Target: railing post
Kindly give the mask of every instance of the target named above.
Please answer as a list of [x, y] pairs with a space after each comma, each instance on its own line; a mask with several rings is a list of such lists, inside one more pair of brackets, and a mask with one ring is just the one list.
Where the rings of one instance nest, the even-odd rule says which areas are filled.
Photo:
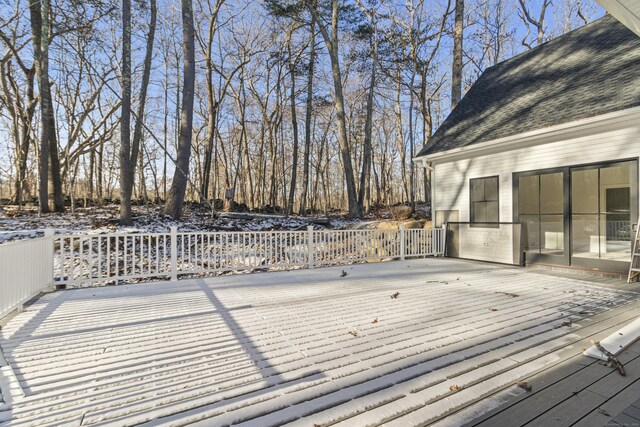
[[54, 240], [55, 230], [50, 228], [44, 229], [44, 237], [48, 239], [48, 246], [46, 263], [47, 269], [47, 277], [49, 278], [49, 282], [46, 287], [53, 290], [54, 284], [54, 255], [55, 251], [54, 244]]
[[171, 238], [170, 236], [171, 243], [171, 281], [178, 281], [177, 274], [177, 226], [171, 226]]
[[308, 225], [307, 227], [308, 257], [308, 264], [309, 268], [313, 268], [314, 267], [315, 257], [314, 236], [314, 229], [312, 225]]
[[439, 245], [439, 252], [443, 257], [446, 256], [447, 234], [448, 228], [448, 224], [446, 221], [442, 226], [439, 233], [440, 234]]
[[404, 223], [399, 225], [400, 245], [400, 260], [405, 260], [405, 251], [406, 253], [405, 244], [405, 227]]

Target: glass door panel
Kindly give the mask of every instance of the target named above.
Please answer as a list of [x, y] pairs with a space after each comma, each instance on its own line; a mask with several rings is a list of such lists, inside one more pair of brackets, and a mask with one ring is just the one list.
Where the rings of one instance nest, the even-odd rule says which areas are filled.
[[525, 225], [526, 232], [525, 249], [526, 252], [540, 253], [540, 232], [539, 215], [519, 215], [519, 221]]
[[572, 257], [587, 258], [599, 258], [601, 239], [599, 233], [598, 215], [572, 215]]
[[628, 261], [630, 258], [632, 234], [632, 209], [631, 196], [632, 192], [631, 177], [633, 166], [632, 162], [626, 162], [603, 167], [580, 168], [571, 172], [572, 204], [572, 258], [586, 258], [610, 261]]
[[564, 220], [563, 215], [541, 215], [540, 222], [541, 236], [543, 240], [543, 244], [541, 248], [541, 253], [552, 255], [563, 255], [564, 251]]
[[564, 255], [564, 181], [562, 172], [555, 173], [540, 174], [540, 221], [541, 225], [540, 236], [542, 241], [541, 248], [541, 253], [552, 255]]
[[564, 210], [563, 185], [563, 173], [561, 172], [556, 173], [544, 174], [540, 175], [540, 214], [549, 214], [562, 215]]
[[564, 172], [552, 172], [550, 173], [536, 173], [518, 177], [518, 221], [525, 224], [527, 236], [525, 250], [534, 258], [540, 255], [564, 256], [565, 252], [564, 207]]
[[604, 244], [601, 248], [601, 258], [612, 260], [629, 261], [632, 240], [631, 233], [632, 224], [631, 211], [631, 168], [629, 164], [624, 165], [602, 168], [600, 175], [601, 200], [600, 213], [601, 228], [606, 238]]

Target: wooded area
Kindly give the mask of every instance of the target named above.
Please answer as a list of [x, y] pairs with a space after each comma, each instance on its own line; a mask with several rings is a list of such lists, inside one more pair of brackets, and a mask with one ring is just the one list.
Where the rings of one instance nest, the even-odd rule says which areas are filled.
[[347, 211], [349, 217], [360, 217], [372, 208], [402, 203], [412, 205], [429, 200], [429, 167], [411, 160], [484, 69], [603, 15], [601, 8], [589, 0], [354, 0], [144, 0], [113, 2], [106, 0], [0, 0], [0, 197], [2, 203], [37, 204], [41, 212], [62, 211], [70, 206], [119, 203], [122, 224], [131, 223], [131, 204], [164, 203], [166, 214], [178, 219], [185, 200], [202, 203], [212, 210], [255, 210], [268, 213], [305, 214]]

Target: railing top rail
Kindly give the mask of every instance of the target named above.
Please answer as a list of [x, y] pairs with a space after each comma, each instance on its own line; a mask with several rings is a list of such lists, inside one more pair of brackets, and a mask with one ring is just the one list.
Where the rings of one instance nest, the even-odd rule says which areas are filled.
[[[134, 230], [130, 231], [106, 232], [94, 233], [77, 231], [69, 232], [56, 232], [53, 237], [58, 238], [71, 238], [110, 237], [133, 236], [154, 236], [171, 235], [171, 230], [161, 231], [137, 231]], [[298, 230], [244, 230], [190, 231], [177, 231], [177, 235], [237, 234], [245, 235], [266, 234], [302, 234], [310, 232], [306, 229]], [[368, 229], [325, 229], [311, 230], [315, 233], [343, 233], [347, 232], [354, 233], [388, 233], [399, 232], [401, 229], [382, 229], [370, 228]], [[421, 232], [429, 233], [440, 229], [408, 228], [404, 231]], [[33, 240], [33, 238], [20, 240], [21, 241]], [[451, 223], [454, 224], [464, 224], [462, 223]]]
[[132, 236], [160, 236], [165, 235], [169, 236], [171, 233], [170, 231], [166, 232], [147, 232], [126, 231], [122, 232], [96, 233], [83, 233], [79, 232], [69, 233], [60, 233], [53, 236], [55, 238], [100, 238], [98, 237], [107, 238], [115, 237]]

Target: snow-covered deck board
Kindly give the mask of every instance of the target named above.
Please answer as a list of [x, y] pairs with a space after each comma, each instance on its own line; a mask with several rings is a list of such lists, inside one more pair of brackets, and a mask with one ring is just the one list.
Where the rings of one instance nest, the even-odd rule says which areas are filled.
[[[9, 419], [8, 425], [66, 424], [71, 425], [113, 424], [181, 425], [201, 421], [203, 425], [306, 425], [336, 423], [340, 425], [409, 425], [438, 420], [514, 383], [582, 351], [581, 340], [613, 328], [637, 316], [639, 304], [636, 293], [602, 287], [566, 278], [557, 278], [513, 268], [444, 259], [425, 259], [322, 269], [253, 274], [58, 292], [44, 296], [0, 330], [0, 346], [24, 395], [13, 391], [13, 408], [0, 413], [0, 420]], [[340, 278], [343, 268], [349, 275]]]

